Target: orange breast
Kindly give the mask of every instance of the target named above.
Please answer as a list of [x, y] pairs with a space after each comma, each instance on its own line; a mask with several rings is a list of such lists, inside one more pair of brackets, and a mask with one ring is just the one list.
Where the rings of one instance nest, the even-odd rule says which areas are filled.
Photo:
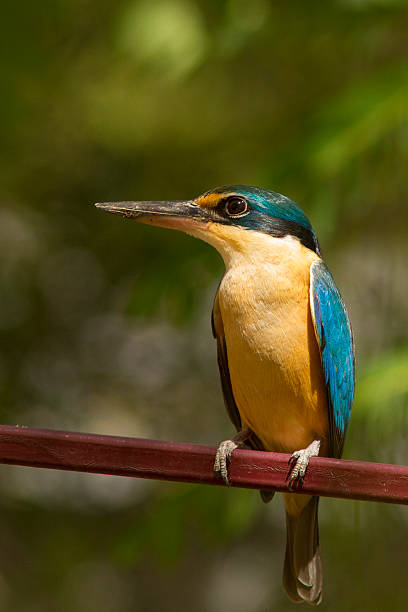
[[226, 339], [229, 366], [233, 392], [241, 417], [243, 427], [248, 427], [256, 433], [267, 450], [288, 452], [305, 447], [318, 437], [323, 439], [322, 450], [324, 455], [328, 431], [328, 417], [327, 396], [320, 356], [312, 322], [309, 304], [309, 269], [312, 262], [317, 256], [297, 242], [276, 239], [273, 248], [273, 256], [260, 253], [258, 257], [229, 267], [220, 286], [219, 301]]

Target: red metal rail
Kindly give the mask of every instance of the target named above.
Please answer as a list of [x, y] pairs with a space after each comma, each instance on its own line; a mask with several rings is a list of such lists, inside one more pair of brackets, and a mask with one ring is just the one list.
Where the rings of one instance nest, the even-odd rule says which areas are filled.
[[[224, 483], [212, 472], [216, 447], [165, 442], [142, 439], [6, 426], [0, 426], [0, 463], [36, 467], [163, 480], [220, 485]], [[408, 467], [402, 466], [323, 458], [312, 458], [303, 485], [296, 491], [300, 493], [342, 498], [408, 504]], [[231, 486], [236, 487], [287, 491], [288, 455], [284, 454], [244, 450], [235, 450], [229, 471]]]

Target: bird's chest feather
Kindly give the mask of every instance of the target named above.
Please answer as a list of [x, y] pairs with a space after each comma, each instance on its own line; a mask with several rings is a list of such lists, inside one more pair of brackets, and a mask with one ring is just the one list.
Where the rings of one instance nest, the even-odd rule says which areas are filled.
[[260, 438], [267, 449], [288, 451], [305, 446], [315, 437], [324, 435], [327, 428], [327, 400], [320, 358], [310, 313], [309, 300], [310, 265], [315, 255], [299, 244], [268, 256], [261, 254], [250, 261], [234, 263], [227, 270], [219, 289], [219, 300], [226, 341], [230, 375], [235, 399], [240, 413], [243, 426], [249, 426]]

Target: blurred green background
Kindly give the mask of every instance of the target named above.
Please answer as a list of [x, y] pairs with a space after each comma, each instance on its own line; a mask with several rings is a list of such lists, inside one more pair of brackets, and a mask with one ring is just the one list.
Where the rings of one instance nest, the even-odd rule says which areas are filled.
[[[407, 463], [408, 333], [408, 180], [408, 3], [396, 0], [279, 1], [257, 0], [59, 0], [35, 2], [2, 0], [0, 126], [0, 406], [2, 423], [216, 444], [233, 431], [223, 406], [209, 319], [212, 300], [223, 266], [215, 250], [185, 235], [136, 224], [98, 212], [91, 203], [105, 200], [190, 198], [218, 184], [245, 183], [267, 187], [294, 198], [312, 219], [328, 262], [348, 304], [356, 338], [359, 386], [344, 457], [398, 463]], [[137, 611], [259, 612], [292, 610], [280, 586], [286, 533], [280, 498], [265, 507], [255, 492], [161, 483], [1, 466], [0, 471], [0, 606], [9, 612], [124, 612]], [[403, 507], [322, 499], [320, 524], [325, 583], [323, 610], [401, 610], [406, 608], [408, 513]]]

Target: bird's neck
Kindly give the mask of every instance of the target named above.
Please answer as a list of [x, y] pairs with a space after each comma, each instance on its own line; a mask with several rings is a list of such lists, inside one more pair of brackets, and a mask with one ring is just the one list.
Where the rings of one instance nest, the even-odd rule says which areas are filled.
[[306, 264], [317, 258], [316, 254], [302, 245], [298, 239], [292, 236], [276, 237], [259, 232], [215, 223], [209, 223], [206, 228], [195, 231], [194, 235], [215, 247], [223, 258], [227, 272], [232, 268], [254, 266], [279, 266], [293, 258], [303, 260]]

